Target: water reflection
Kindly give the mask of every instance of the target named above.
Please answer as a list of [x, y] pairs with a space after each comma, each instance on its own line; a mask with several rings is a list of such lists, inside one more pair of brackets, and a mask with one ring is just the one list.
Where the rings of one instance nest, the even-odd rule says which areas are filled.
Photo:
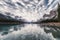
[[60, 28], [53, 26], [47, 27], [49, 26], [42, 26], [39, 24], [21, 24], [19, 25], [0, 25], [0, 40], [59, 40], [60, 38]]
[[18, 25], [0, 25], [0, 33], [2, 33], [2, 35], [5, 35], [11, 32], [16, 31], [21, 28], [18, 27], [24, 27], [24, 25], [22, 24]]

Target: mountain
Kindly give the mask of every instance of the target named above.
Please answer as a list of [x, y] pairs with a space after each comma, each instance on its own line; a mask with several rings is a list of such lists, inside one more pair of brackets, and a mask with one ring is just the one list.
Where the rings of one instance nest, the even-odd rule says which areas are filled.
[[[0, 14], [3, 14], [5, 18], [14, 21], [14, 20], [19, 20], [19, 21], [22, 20], [26, 22], [37, 22], [37, 21], [41, 21], [41, 20], [47, 20], [47, 19], [51, 19], [54, 18], [55, 20], [56, 16], [55, 17], [53, 17], [55, 14], [53, 14], [51, 17], [52, 12], [50, 15], [50, 11], [52, 11], [52, 10], [55, 11], [57, 9], [57, 6], [58, 6], [58, 0], [0, 0], [0, 11], [1, 13]], [[1, 17], [3, 19], [3, 17]], [[14, 20], [12, 20], [13, 18]], [[7, 15], [7, 14], [9, 14]], [[7, 13], [7, 14], [6, 14]]]
[[[0, 15], [0, 22], [18, 22], [19, 20], [12, 18], [12, 17], [1, 14]], [[21, 20], [20, 19], [20, 21], [21, 21]]]
[[58, 14], [58, 21], [60, 21], [60, 4], [58, 4], [58, 10], [57, 8]]

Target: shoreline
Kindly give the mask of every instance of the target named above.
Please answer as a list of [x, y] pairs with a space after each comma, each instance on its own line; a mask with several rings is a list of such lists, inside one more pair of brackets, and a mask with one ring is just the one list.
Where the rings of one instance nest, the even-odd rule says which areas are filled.
[[48, 23], [44, 22], [42, 23], [34, 22], [0, 22], [0, 24], [38, 24], [46, 26], [60, 26], [60, 22], [46, 22]]
[[55, 26], [60, 27], [60, 22], [40, 22], [42, 23], [38, 22], [0, 22], [0, 25], [15, 25], [26, 24], [38, 24], [42, 26]]
[[55, 26], [60, 27], [60, 22], [50, 22], [48, 23], [42, 23], [39, 25], [46, 26]]

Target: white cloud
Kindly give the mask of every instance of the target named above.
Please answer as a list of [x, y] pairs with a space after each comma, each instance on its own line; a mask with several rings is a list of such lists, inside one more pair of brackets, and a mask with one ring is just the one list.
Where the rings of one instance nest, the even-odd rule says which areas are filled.
[[[15, 4], [15, 7], [16, 9], [15, 9], [10, 5], [11, 7], [8, 6], [9, 4], [8, 5], [2, 0], [0, 2], [1, 5], [3, 5], [3, 7], [0, 6], [1, 9], [0, 9], [0, 11], [2, 11], [2, 12], [10, 12], [12, 14], [13, 13], [14, 15], [16, 15], [14, 16], [15, 17], [15, 16], [22, 16], [22, 19], [25, 19], [27, 21], [31, 22], [31, 21], [36, 21], [41, 19], [43, 19], [43, 16], [44, 14], [49, 14], [50, 11], [53, 9], [56, 9], [57, 8], [58, 1], [60, 1], [60, 0], [54, 0], [54, 2], [52, 2], [53, 0], [49, 0], [49, 2], [48, 5], [46, 5], [46, 6], [44, 5], [44, 0], [40, 0], [40, 2], [37, 3], [37, 1], [32, 1], [32, 3], [26, 4], [22, 0], [16, 0], [16, 1], [14, 0], [11, 1]], [[16, 2], [18, 2], [21, 3], [21, 5], [22, 5], [26, 8], [24, 8], [21, 6], [16, 4]], [[2, 13], [5, 14], [5, 13]], [[2, 2], [4, 2], [2, 3]], [[51, 3], [53, 3], [51, 4]], [[47, 9], [45, 10], [45, 9]], [[36, 3], [35, 2], [36, 2]], [[36, 4], [37, 3], [37, 4]]]

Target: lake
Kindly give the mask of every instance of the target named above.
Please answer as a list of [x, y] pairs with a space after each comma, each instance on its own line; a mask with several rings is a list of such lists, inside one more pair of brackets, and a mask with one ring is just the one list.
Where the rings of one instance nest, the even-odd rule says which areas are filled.
[[42, 26], [39, 24], [22, 24], [18, 25], [0, 25], [0, 40], [60, 40], [60, 28], [53, 26]]

